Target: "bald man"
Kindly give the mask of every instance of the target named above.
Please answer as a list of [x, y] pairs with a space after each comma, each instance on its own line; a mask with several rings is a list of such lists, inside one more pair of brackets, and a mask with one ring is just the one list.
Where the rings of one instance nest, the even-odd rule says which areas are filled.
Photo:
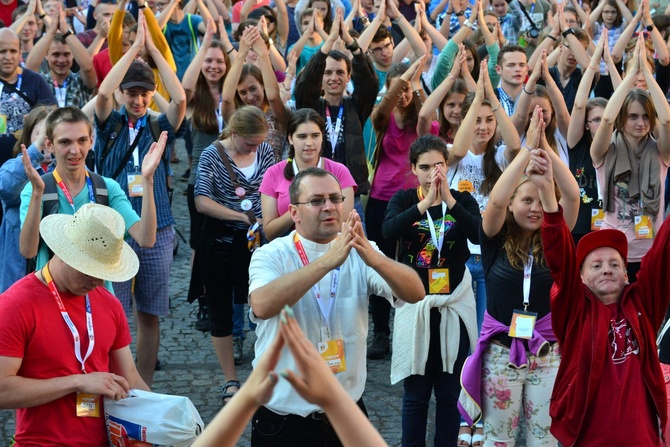
[[16, 130], [23, 128], [23, 118], [36, 104], [52, 105], [57, 104], [56, 99], [43, 78], [37, 73], [31, 70], [19, 68], [20, 54], [20, 43], [18, 35], [10, 29], [3, 27], [0, 31], [0, 166], [12, 156], [12, 150], [16, 140], [13, 134]]

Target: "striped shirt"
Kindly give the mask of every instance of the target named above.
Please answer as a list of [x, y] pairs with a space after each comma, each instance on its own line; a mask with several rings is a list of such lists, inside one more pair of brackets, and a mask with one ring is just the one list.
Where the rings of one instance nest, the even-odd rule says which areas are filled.
[[[210, 145], [201, 153], [195, 185], [194, 197], [204, 196], [231, 210], [243, 213], [240, 199], [236, 194], [230, 177], [216, 147]], [[274, 164], [274, 155], [273, 148], [264, 141], [258, 147], [255, 161], [256, 169], [252, 176], [247, 178], [226, 152], [228, 157], [241, 185], [245, 190], [245, 198], [251, 200], [256, 218], [261, 218], [261, 202], [259, 189], [264, 175], [268, 168]], [[248, 230], [248, 225], [240, 221], [226, 221], [227, 225], [235, 229]]]

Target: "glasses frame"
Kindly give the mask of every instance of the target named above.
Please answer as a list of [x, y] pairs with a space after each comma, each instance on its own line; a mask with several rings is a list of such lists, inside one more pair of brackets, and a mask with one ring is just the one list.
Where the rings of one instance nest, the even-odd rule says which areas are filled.
[[308, 204], [316, 208], [321, 207], [325, 205], [328, 200], [334, 205], [338, 205], [343, 203], [346, 197], [340, 194], [339, 196], [335, 196], [317, 197], [305, 202], [295, 202], [291, 205], [301, 205]]

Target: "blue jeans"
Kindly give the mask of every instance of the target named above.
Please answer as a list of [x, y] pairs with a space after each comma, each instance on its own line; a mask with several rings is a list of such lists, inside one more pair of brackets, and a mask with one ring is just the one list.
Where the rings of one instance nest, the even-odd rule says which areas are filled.
[[485, 277], [483, 267], [481, 260], [481, 255], [477, 255], [473, 254], [466, 263], [472, 277], [473, 287], [475, 291], [478, 331], [480, 334], [486, 308], [486, 288]]
[[460, 377], [462, 367], [469, 350], [469, 340], [465, 326], [461, 320], [460, 325], [460, 335], [458, 356], [454, 365], [453, 375], [443, 371], [440, 344], [440, 333], [439, 329], [441, 316], [437, 308], [433, 308], [431, 312], [430, 331], [431, 333], [429, 351], [425, 369], [425, 375], [411, 375], [404, 380], [404, 389], [402, 413], [402, 447], [425, 446], [427, 416], [429, 404], [432, 392], [434, 392], [436, 400], [435, 431], [434, 445], [438, 447], [456, 447], [460, 423], [460, 417], [457, 404], [461, 388]]

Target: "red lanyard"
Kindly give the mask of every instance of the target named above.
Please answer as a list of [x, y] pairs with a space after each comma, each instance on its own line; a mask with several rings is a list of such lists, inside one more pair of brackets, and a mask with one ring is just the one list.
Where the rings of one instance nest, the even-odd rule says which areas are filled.
[[[76, 211], [73, 198], [67, 187], [56, 170], [53, 171], [53, 176], [56, 181], [58, 185], [61, 189], [72, 208], [74, 214]], [[91, 203], [96, 203], [95, 194], [94, 196], [92, 181], [89, 175], [86, 171], [86, 181], [89, 194], [89, 198]]]
[[95, 342], [90, 301], [87, 293], [85, 297], [86, 315], [87, 328], [89, 343], [87, 351], [83, 359], [81, 353], [81, 342], [78, 330], [74, 324], [65, 308], [59, 293], [50, 274], [47, 263], [41, 272], [59, 308], [60, 313], [71, 332], [74, 340], [74, 353], [81, 366], [82, 371], [86, 374], [85, 362], [91, 354], [93, 350]]

